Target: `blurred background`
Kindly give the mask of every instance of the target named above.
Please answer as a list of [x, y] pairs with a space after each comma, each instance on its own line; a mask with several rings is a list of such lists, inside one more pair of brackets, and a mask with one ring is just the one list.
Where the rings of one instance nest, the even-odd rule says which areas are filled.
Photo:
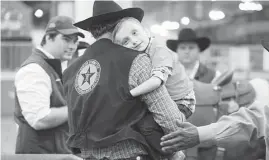
[[[145, 12], [145, 16], [142, 23], [155, 35], [159, 42], [165, 44], [167, 39], [176, 39], [180, 29], [188, 27], [195, 29], [199, 36], [208, 36], [212, 42], [212, 46], [201, 54], [201, 61], [207, 65], [220, 71], [224, 71], [227, 69], [235, 69], [234, 79], [249, 79], [259, 77], [269, 80], [269, 53], [259, 44], [262, 39], [269, 39], [269, 1], [253, 1], [249, 0], [241, 1], [220, 1], [216, 0], [208, 1], [174, 1], [115, 1], [124, 8], [131, 7], [141, 7]], [[14, 153], [15, 142], [16, 138], [16, 126], [13, 120], [14, 98], [13, 84], [16, 71], [20, 65], [31, 53], [32, 47], [39, 44], [43, 35], [46, 25], [50, 18], [57, 15], [64, 15], [72, 17], [76, 21], [82, 20], [91, 16], [93, 1], [1, 1], [1, 100], [1, 130], [2, 148], [1, 153]], [[82, 31], [86, 34], [86, 38], [82, 40], [92, 44], [95, 40], [89, 33]]]

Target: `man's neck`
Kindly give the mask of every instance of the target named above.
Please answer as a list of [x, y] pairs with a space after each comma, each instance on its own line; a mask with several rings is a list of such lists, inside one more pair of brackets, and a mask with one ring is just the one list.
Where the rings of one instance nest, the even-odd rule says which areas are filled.
[[194, 62], [196, 63], [192, 63], [190, 64], [185, 66], [184, 64], [185, 70], [186, 72], [189, 77], [189, 78], [194, 79], [195, 76], [198, 70], [199, 66], [199, 61]]
[[184, 65], [185, 69], [190, 70], [194, 69], [194, 68], [197, 64], [198, 63], [200, 62], [198, 61], [194, 61], [196, 62], [185, 64]]
[[44, 46], [38, 46], [37, 49], [41, 50], [48, 58], [52, 59], [56, 58], [50, 51], [48, 47]]
[[105, 39], [109, 39], [112, 40], [112, 34], [110, 33], [106, 33], [102, 35], [95, 40]]

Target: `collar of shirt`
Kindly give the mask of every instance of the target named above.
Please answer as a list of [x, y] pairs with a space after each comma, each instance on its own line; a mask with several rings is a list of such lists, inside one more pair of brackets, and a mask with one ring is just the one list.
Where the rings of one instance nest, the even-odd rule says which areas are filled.
[[[40, 46], [35, 47], [42, 52], [50, 59], [55, 59], [55, 57], [45, 50]], [[56, 71], [61, 77], [61, 74], [59, 74], [64, 72], [64, 71], [67, 67], [67, 61], [65, 62], [66, 61], [62, 62], [61, 63], [61, 70], [60, 68], [61, 72], [59, 70], [58, 72]]]
[[189, 77], [190, 79], [194, 79], [195, 76], [198, 70], [199, 66], [199, 61], [196, 61], [196, 62], [193, 68], [191, 68], [193, 69], [189, 71]]
[[37, 46], [36, 48], [45, 54], [48, 58], [53, 59], [55, 59], [55, 57], [45, 50], [40, 46]]
[[150, 52], [151, 54], [150, 49], [151, 49], [154, 37], [150, 37], [149, 39], [149, 43], [145, 51], [145, 53], [149, 55], [150, 57]]

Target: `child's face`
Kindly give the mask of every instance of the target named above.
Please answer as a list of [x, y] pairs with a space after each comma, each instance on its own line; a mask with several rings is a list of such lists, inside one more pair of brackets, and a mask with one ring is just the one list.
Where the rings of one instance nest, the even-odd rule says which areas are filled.
[[134, 21], [128, 20], [126, 21], [125, 21], [120, 25], [122, 25], [119, 29], [115, 36], [115, 38], [114, 42], [125, 47], [139, 51], [144, 51], [147, 47], [149, 43], [149, 37], [148, 35], [140, 23]]

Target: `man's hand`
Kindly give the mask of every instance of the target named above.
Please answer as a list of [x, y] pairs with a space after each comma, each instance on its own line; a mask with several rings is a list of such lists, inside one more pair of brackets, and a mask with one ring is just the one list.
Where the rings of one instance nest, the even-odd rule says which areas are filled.
[[161, 146], [163, 151], [169, 153], [171, 153], [189, 148], [191, 148], [199, 144], [200, 143], [199, 138], [197, 127], [188, 122], [183, 122], [177, 121], [177, 125], [181, 128], [180, 129], [172, 133], [166, 135], [161, 138]]
[[230, 114], [239, 110], [240, 107], [239, 106], [237, 102], [233, 99], [229, 100], [221, 101], [219, 104], [219, 111], [224, 114], [226, 114], [224, 115]]
[[238, 103], [234, 100], [232, 100], [228, 102], [228, 106], [229, 104], [228, 109], [228, 113], [230, 114], [239, 110], [239, 106]]

